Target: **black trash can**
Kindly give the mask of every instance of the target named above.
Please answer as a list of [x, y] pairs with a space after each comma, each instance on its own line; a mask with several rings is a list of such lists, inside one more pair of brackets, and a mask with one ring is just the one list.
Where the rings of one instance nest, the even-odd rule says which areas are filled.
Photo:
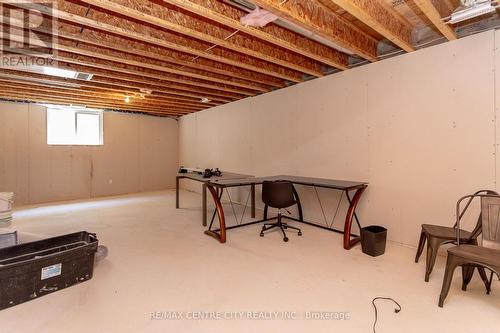
[[361, 229], [361, 241], [362, 249], [363, 253], [367, 254], [371, 256], [378, 256], [384, 254], [386, 245], [387, 233], [387, 229], [381, 226], [373, 225]]

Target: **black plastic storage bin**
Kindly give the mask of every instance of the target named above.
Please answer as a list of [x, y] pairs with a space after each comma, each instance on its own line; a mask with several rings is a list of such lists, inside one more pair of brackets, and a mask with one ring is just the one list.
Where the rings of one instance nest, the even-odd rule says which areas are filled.
[[387, 229], [381, 226], [373, 225], [361, 229], [361, 241], [362, 249], [363, 253], [367, 254], [371, 256], [378, 256], [384, 254], [386, 245], [387, 233]]
[[0, 309], [4, 309], [36, 298], [47, 294], [82, 282], [91, 279], [93, 274], [94, 258], [98, 245], [98, 241], [95, 234], [84, 231], [60, 236], [0, 249]]

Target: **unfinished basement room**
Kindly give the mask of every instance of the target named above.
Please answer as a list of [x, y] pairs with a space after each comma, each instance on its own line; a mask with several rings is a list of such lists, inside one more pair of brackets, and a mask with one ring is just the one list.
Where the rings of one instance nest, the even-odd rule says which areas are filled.
[[0, 89], [0, 333], [178, 333], [372, 332], [377, 333], [457, 332], [500, 332], [500, 84], [500, 0], [1, 0]]

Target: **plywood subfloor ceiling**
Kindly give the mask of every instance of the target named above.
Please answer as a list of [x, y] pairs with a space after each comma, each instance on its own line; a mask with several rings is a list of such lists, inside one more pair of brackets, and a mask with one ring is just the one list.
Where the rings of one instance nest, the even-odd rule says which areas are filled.
[[[46, 52], [56, 58], [58, 68], [93, 74], [90, 80], [72, 79], [39, 73], [16, 67], [1, 67], [0, 72], [0, 99], [59, 104], [84, 105], [88, 107], [119, 110], [169, 116], [179, 116], [259, 94], [338, 71], [347, 70], [357, 64], [380, 61], [379, 42], [383, 41], [401, 52], [411, 52], [419, 48], [414, 37], [416, 31], [427, 28], [442, 38], [457, 39], [456, 28], [442, 24], [440, 18], [448, 16], [459, 5], [458, 0], [229, 0], [87, 0], [77, 1], [55, 0], [53, 7], [33, 1], [30, 21], [38, 15], [42, 24], [30, 29], [37, 33], [28, 37], [29, 45], [47, 46], [40, 40], [52, 40], [52, 48]], [[9, 33], [3, 35], [4, 43], [26, 43], [26, 26], [19, 11], [10, 11], [8, 20], [3, 12], [2, 30]], [[238, 19], [248, 13], [248, 8], [254, 4], [277, 15], [281, 19], [262, 28], [246, 27]], [[8, 8], [18, 8], [24, 4], [4, 4]], [[57, 18], [57, 26], [51, 26], [49, 18]]]

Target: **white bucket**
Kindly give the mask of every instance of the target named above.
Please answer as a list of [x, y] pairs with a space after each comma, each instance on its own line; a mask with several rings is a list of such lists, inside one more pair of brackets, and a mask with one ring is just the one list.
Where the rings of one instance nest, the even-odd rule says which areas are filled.
[[0, 192], [0, 212], [10, 211], [12, 208], [12, 206], [14, 194], [13, 192]]

